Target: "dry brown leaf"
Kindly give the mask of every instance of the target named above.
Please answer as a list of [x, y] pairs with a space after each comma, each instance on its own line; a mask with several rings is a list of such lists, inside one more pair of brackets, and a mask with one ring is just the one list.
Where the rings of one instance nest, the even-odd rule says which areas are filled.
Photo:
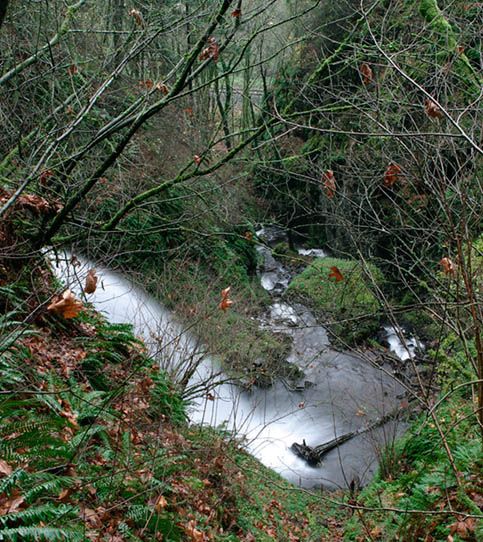
[[225, 311], [230, 308], [233, 304], [233, 300], [229, 299], [229, 295], [231, 290], [231, 287], [227, 287], [221, 291], [221, 301], [219, 305], [219, 309]]
[[42, 171], [39, 177], [39, 183], [43, 186], [47, 186], [48, 183], [50, 178], [54, 175], [53, 171], [49, 169]]
[[331, 267], [330, 268], [331, 272], [329, 273], [328, 278], [334, 278], [336, 283], [344, 280], [344, 277], [338, 267], [334, 266], [333, 266]]
[[102, 527], [102, 523], [98, 515], [95, 510], [82, 506], [80, 512], [80, 516], [90, 527], [97, 528]]
[[382, 534], [382, 531], [381, 527], [377, 526], [375, 526], [372, 530], [371, 528], [370, 534], [373, 539], [378, 539], [380, 538]]
[[329, 199], [333, 199], [335, 195], [336, 191], [336, 187], [335, 178], [334, 174], [332, 170], [327, 170], [322, 177], [323, 185], [326, 195]]
[[26, 208], [36, 213], [40, 214], [49, 212], [52, 208], [48, 201], [43, 197], [32, 194], [23, 194], [18, 200], [18, 206]]
[[433, 118], [441, 118], [444, 116], [443, 113], [436, 103], [429, 99], [428, 98], [425, 102], [425, 111], [428, 117]]
[[71, 290], [67, 289], [61, 296], [56, 298], [47, 308], [47, 310], [60, 315], [67, 319], [70, 319], [76, 317], [82, 309], [83, 305], [81, 301], [77, 300]]
[[168, 503], [166, 499], [163, 495], [159, 495], [161, 496], [158, 496], [154, 504], [154, 508], [157, 513], [159, 514], [167, 507]]
[[456, 534], [463, 539], [467, 539], [475, 530], [476, 524], [474, 518], [468, 518], [463, 521], [457, 521], [449, 526], [450, 534], [452, 535]]
[[184, 528], [186, 534], [191, 538], [188, 539], [194, 542], [204, 542], [209, 539], [205, 538], [205, 534], [197, 529], [196, 528], [196, 521], [192, 520], [188, 522], [188, 523]]
[[12, 513], [19, 509], [21, 507], [24, 502], [24, 498], [23, 496], [19, 496], [12, 499], [14, 500], [7, 501], [8, 507], [7, 513]]
[[392, 163], [387, 168], [384, 175], [384, 185], [388, 187], [392, 187], [398, 180], [401, 174], [402, 170], [400, 166], [396, 164]]
[[58, 496], [58, 500], [62, 502], [67, 502], [69, 498], [72, 493], [72, 488], [67, 488], [63, 490], [62, 490]]
[[219, 46], [215, 37], [208, 37], [208, 45], [201, 53], [198, 60], [203, 60], [212, 59], [216, 63], [219, 58]]
[[365, 86], [366, 85], [370, 84], [373, 80], [373, 72], [371, 68], [368, 63], [363, 63], [360, 67], [360, 72], [363, 78], [363, 82]]
[[233, 304], [233, 301], [227, 298], [225, 299], [224, 299], [220, 302], [219, 307], [221, 310], [225, 311], [230, 308]]
[[166, 84], [159, 82], [156, 85], [156, 90], [160, 92], [164, 95], [167, 95], [169, 92], [168, 86]]
[[231, 290], [231, 287], [229, 286], [221, 291], [221, 295], [222, 299], [228, 298]]
[[138, 82], [139, 87], [147, 90], [151, 90], [153, 88], [154, 84], [154, 82], [150, 79], [146, 79], [148, 80], [142, 80]]
[[90, 269], [87, 273], [84, 291], [86, 294], [90, 294], [94, 293], [97, 287], [98, 278], [96, 275], [96, 270], [94, 269]]
[[443, 267], [443, 273], [447, 275], [451, 275], [453, 276], [455, 275], [456, 267], [452, 260], [448, 257], [444, 257], [440, 260], [439, 264]]
[[13, 508], [13, 511], [21, 505], [23, 501], [23, 497], [20, 497], [20, 493], [18, 489], [14, 488], [11, 494], [8, 498], [4, 496], [4, 497], [0, 499], [0, 516], [10, 513], [11, 508]]
[[129, 16], [133, 17], [134, 18], [137, 25], [142, 27], [143, 25], [144, 27], [144, 22], [143, 17], [140, 11], [136, 9], [131, 9], [129, 12]]
[[9, 476], [11, 473], [12, 475], [13, 470], [9, 464], [5, 461], [4, 460], [0, 460], [0, 476]]

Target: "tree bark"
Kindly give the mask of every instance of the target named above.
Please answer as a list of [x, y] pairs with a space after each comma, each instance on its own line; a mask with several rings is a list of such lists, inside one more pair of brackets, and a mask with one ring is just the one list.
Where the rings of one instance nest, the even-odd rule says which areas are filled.
[[9, 0], [0, 0], [0, 30], [2, 26], [6, 15], [7, 9], [9, 2]]

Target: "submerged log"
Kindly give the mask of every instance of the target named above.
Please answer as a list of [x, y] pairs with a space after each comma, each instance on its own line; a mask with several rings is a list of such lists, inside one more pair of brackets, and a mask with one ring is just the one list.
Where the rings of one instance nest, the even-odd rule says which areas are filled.
[[290, 448], [297, 456], [303, 459], [311, 466], [317, 466], [325, 455], [342, 444], [358, 436], [384, 424], [393, 419], [399, 414], [400, 410], [399, 407], [397, 410], [378, 419], [367, 426], [336, 437], [323, 444], [314, 447], [308, 446], [304, 439], [302, 444], [294, 442]]

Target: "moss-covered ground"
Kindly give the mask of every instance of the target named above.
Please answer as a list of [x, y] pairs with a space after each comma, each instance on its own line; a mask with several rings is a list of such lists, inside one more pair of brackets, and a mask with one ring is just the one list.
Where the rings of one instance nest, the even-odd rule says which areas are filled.
[[328, 326], [335, 340], [348, 345], [353, 345], [361, 342], [375, 335], [380, 327], [381, 317], [381, 307], [375, 292], [382, 282], [381, 272], [373, 265], [364, 265], [358, 261], [327, 257], [322, 259], [317, 259], [301, 273], [293, 279], [289, 286], [288, 295], [306, 301], [328, 321]]

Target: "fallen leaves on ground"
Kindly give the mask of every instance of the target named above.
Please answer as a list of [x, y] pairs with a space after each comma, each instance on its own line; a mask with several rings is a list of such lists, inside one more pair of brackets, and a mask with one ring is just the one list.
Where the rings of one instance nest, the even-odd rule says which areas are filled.
[[0, 476], [9, 476], [13, 471], [10, 465], [5, 461], [0, 459]]
[[457, 521], [449, 526], [449, 528], [451, 535], [455, 534], [464, 540], [468, 539], [474, 532], [476, 527], [476, 522], [474, 518], [467, 518], [461, 521]]
[[328, 276], [329, 279], [335, 279], [335, 282], [339, 282], [344, 280], [344, 277], [338, 267], [334, 266], [330, 267], [330, 272]]
[[[27, 362], [37, 369], [38, 374], [44, 374], [50, 371], [55, 371], [60, 375], [68, 378], [72, 373], [80, 367], [86, 356], [86, 351], [79, 344], [75, 337], [69, 331], [69, 336], [65, 335], [50, 333], [48, 329], [43, 329], [38, 331], [35, 335], [25, 337], [22, 341], [22, 345], [27, 348], [30, 354]], [[92, 330], [86, 329], [84, 334], [92, 336]], [[84, 332], [82, 326], [80, 331]]]
[[154, 503], [154, 508], [157, 513], [160, 513], [167, 507], [168, 503], [166, 499], [163, 495], [159, 495], [156, 499]]
[[24, 507], [25, 503], [25, 498], [19, 493], [18, 489], [14, 489], [8, 497], [4, 492], [0, 497], [0, 515], [11, 514], [15, 512]]

